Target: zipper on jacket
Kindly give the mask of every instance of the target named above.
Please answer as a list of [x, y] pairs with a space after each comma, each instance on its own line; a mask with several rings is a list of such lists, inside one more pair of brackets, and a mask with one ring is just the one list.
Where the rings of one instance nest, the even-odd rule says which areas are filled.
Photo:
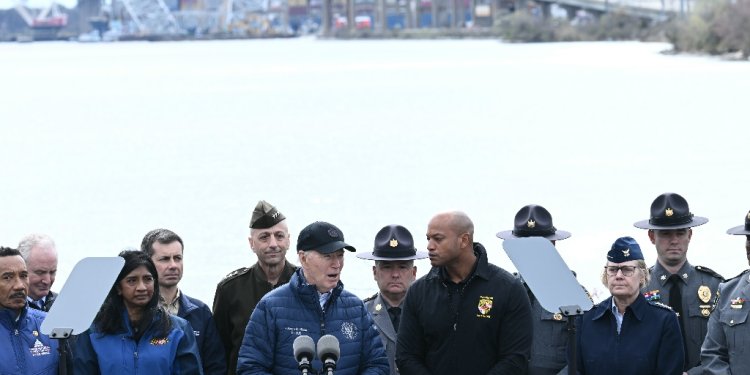
[[138, 350], [136, 349], [133, 354], [134, 356], [134, 368], [136, 374], [138, 371]]

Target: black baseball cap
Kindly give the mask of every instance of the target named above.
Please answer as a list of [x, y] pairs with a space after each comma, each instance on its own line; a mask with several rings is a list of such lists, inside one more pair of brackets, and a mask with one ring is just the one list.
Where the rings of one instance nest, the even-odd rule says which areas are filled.
[[323, 221], [317, 221], [302, 229], [299, 234], [297, 242], [297, 249], [304, 251], [316, 251], [323, 254], [328, 254], [339, 250], [345, 249], [353, 252], [357, 250], [352, 246], [344, 242], [344, 236], [340, 229], [334, 225]]

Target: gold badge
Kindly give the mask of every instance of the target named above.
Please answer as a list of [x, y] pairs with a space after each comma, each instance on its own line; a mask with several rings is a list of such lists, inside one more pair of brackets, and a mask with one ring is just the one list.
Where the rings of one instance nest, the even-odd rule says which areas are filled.
[[711, 299], [711, 292], [708, 286], [702, 285], [701, 285], [698, 290], [698, 296], [700, 300], [704, 303], [708, 303]]
[[665, 211], [665, 215], [668, 217], [671, 217], [673, 214], [673, 210], [671, 208], [667, 208]]
[[529, 221], [528, 219], [527, 226], [529, 228], [534, 228], [535, 226], [535, 221], [531, 219]]
[[553, 319], [557, 321], [561, 321], [563, 317], [562, 318], [562, 314], [558, 312], [553, 315]]
[[704, 317], [708, 317], [710, 314], [710, 310], [708, 309], [703, 309], [702, 308], [701, 313]]
[[622, 250], [622, 252], [624, 257], [629, 257], [630, 249], [628, 248], [624, 250]]
[[39, 334], [38, 331], [34, 330], [32, 331], [32, 335], [36, 337], [40, 335]]
[[480, 296], [477, 307], [480, 314], [478, 317], [488, 318], [492, 317], [489, 314], [492, 308], [493, 304], [493, 296]]
[[390, 247], [394, 247], [394, 248], [398, 246], [398, 241], [395, 239], [391, 239], [389, 243]]
[[377, 311], [380, 311], [382, 309], [382, 305], [381, 304], [377, 304], [375, 307], [376, 312]]

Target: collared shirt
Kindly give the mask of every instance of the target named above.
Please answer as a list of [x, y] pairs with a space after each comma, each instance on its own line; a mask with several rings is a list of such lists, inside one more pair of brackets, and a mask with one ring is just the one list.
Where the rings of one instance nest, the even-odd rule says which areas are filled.
[[618, 334], [620, 334], [624, 316], [624, 312], [622, 315], [619, 311], [615, 303], [614, 298], [612, 298], [612, 304], [611, 308], [612, 312], [616, 319], [617, 325], [617, 330]]
[[174, 299], [170, 302], [167, 302], [160, 294], [159, 301], [160, 306], [164, 308], [169, 314], [173, 315], [177, 315], [180, 305], [179, 301], [181, 294], [180, 290], [178, 289]]
[[27, 296], [27, 301], [28, 301], [30, 305], [34, 305], [33, 307], [37, 308], [39, 310], [43, 310], [46, 302], [46, 298], [47, 296], [46, 295], [37, 300], [33, 300], [31, 297]]
[[331, 296], [331, 291], [323, 293], [318, 292], [319, 299], [319, 303], [322, 309], [325, 311], [325, 306]]

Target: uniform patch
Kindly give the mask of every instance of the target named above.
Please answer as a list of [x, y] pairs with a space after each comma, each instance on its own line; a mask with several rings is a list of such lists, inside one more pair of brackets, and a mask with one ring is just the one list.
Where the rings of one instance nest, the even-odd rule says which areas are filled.
[[660, 301], [661, 299], [660, 290], [654, 290], [647, 292], [643, 293], [644, 297], [649, 301], [653, 302]]
[[745, 301], [747, 301], [743, 298], [739, 297], [735, 299], [732, 299], [731, 302], [730, 307], [733, 309], [742, 309], [743, 306]]
[[351, 340], [354, 340], [358, 335], [358, 329], [355, 324], [354, 324], [350, 322], [343, 322], [341, 326], [341, 331], [344, 336], [345, 337]]
[[45, 345], [37, 339], [36, 339], [33, 347], [29, 348], [32, 357], [35, 357], [49, 355], [51, 354], [51, 350], [50, 346]]
[[491, 315], [489, 315], [493, 305], [493, 296], [480, 296], [478, 303], [478, 310], [480, 314], [477, 314], [477, 317], [486, 318], [491, 318]]
[[156, 346], [160, 346], [169, 343], [169, 339], [166, 337], [162, 338], [153, 338], [150, 340], [150, 344]]

